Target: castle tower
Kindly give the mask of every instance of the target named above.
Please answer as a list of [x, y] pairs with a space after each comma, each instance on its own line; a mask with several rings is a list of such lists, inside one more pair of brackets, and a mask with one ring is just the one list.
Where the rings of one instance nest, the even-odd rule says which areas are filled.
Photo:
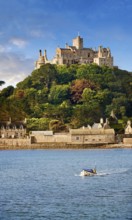
[[73, 46], [74, 46], [78, 49], [83, 49], [83, 38], [82, 38], [79, 36], [77, 36], [77, 37], [73, 39]]
[[100, 57], [101, 59], [102, 55], [102, 46], [99, 46], [98, 51], [98, 57]]

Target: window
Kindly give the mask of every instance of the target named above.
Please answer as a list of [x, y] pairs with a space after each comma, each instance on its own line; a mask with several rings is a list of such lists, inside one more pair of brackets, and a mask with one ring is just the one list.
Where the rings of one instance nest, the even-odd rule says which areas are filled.
[[79, 138], [78, 136], [74, 139], [79, 140], [80, 140], [80, 136]]

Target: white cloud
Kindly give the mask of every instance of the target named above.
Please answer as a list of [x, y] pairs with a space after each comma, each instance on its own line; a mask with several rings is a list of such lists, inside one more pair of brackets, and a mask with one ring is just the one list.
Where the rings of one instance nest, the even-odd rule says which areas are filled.
[[22, 48], [26, 46], [27, 42], [27, 41], [24, 40], [19, 38], [12, 38], [10, 41], [10, 43], [18, 47], [18, 48]]
[[15, 86], [17, 83], [21, 81], [29, 75], [30, 75], [34, 68], [33, 64], [34, 62], [33, 60], [17, 54], [10, 53], [4, 54], [5, 53], [0, 53], [0, 80], [5, 81], [5, 83], [2, 88], [2, 85], [0, 88], [1, 89], [10, 85], [11, 85]]

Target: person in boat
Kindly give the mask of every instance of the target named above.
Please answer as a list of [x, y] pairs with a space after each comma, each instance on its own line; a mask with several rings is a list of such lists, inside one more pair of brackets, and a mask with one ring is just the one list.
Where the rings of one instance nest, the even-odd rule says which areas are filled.
[[95, 168], [93, 169], [84, 169], [84, 171], [91, 173], [96, 174], [96, 169]]

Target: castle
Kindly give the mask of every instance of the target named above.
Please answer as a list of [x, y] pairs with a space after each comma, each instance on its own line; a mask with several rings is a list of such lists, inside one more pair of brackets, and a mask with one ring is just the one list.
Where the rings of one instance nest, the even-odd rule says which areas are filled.
[[35, 63], [35, 69], [41, 68], [39, 67], [47, 63], [61, 65], [66, 64], [64, 65], [79, 64], [86, 64], [95, 63], [99, 65], [100, 66], [105, 65], [111, 67], [113, 67], [113, 58], [111, 54], [111, 52], [109, 48], [104, 48], [101, 46], [99, 46], [98, 50], [95, 50], [91, 48], [84, 48], [83, 45], [83, 38], [82, 38], [79, 36], [77, 36], [77, 37], [73, 39], [73, 43], [70, 47], [67, 43], [64, 49], [59, 47], [56, 49], [56, 53], [53, 59], [52, 60], [48, 60], [46, 50], [44, 50], [44, 55], [42, 55], [42, 51], [40, 49], [39, 53], [39, 57], [37, 61]]

